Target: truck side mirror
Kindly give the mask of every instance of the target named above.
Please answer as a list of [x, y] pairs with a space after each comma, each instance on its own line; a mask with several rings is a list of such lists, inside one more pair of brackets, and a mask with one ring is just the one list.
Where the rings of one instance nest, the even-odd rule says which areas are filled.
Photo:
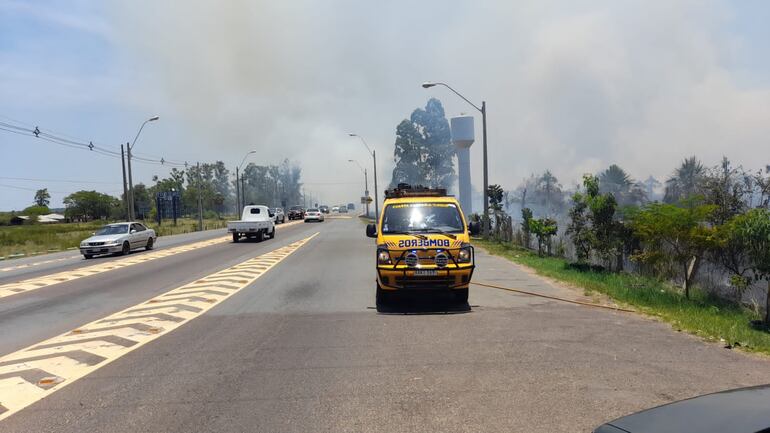
[[468, 225], [468, 230], [470, 234], [470, 235], [475, 236], [479, 234], [480, 232], [480, 223], [478, 222], [470, 222]]
[[367, 224], [366, 229], [366, 233], [367, 237], [373, 238], [377, 237], [377, 232], [375, 224]]

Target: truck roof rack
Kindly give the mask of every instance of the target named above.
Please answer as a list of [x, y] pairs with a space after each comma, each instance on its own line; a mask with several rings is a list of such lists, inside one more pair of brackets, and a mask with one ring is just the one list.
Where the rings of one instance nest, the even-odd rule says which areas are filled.
[[414, 197], [442, 197], [447, 196], [446, 189], [444, 188], [433, 188], [425, 187], [420, 185], [412, 186], [406, 183], [399, 183], [397, 187], [389, 190], [385, 190], [385, 199], [393, 198]]

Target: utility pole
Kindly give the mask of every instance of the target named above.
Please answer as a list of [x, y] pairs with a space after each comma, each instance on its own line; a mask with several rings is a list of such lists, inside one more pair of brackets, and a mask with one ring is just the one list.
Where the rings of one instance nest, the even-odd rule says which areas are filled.
[[128, 214], [128, 218], [130, 221], [134, 221], [134, 207], [133, 184], [132, 178], [131, 157], [131, 146], [127, 142], [127, 151], [128, 173], [128, 208], [129, 210]]
[[240, 214], [241, 208], [239, 207], [240, 203], [240, 195], [239, 174], [239, 167], [236, 167], [236, 177], [235, 184], [236, 188], [235, 209], [235, 213], [236, 217]]
[[123, 200], [126, 212], [126, 216], [128, 217], [129, 208], [127, 184], [126, 173], [126, 166], [124, 148], [121, 143], [121, 164], [122, 172], [123, 196]]
[[373, 162], [374, 170], [374, 182], [375, 204], [375, 224], [378, 224], [379, 222], [378, 197], [377, 171], [376, 156], [376, 150], [372, 149]]
[[153, 116], [143, 122], [136, 135], [132, 144], [127, 143], [128, 174], [129, 184], [129, 219], [133, 220], [135, 215], [134, 202], [133, 186], [132, 175], [131, 160], [132, 156], [132, 148], [135, 146], [136, 142], [144, 127], [148, 122], [153, 122], [158, 120], [160, 116]]
[[369, 199], [368, 182], [367, 171], [368, 170], [364, 169], [365, 181], [365, 189], [364, 193], [366, 199], [365, 208], [366, 215], [368, 218], [369, 214], [369, 206], [368, 197]]
[[245, 185], [244, 176], [241, 176], [241, 191], [242, 201], [241, 208], [245, 207], [246, 203], [245, 196]]
[[483, 236], [487, 239], [489, 236], [490, 224], [488, 190], [489, 186], [488, 181], [488, 169], [487, 146], [487, 130], [486, 107], [485, 101], [482, 101], [481, 110], [482, 115], [483, 141], [483, 203], [484, 209], [483, 232]]
[[200, 164], [198, 161], [197, 165], [198, 193], [198, 219], [199, 231], [203, 231], [203, 225], [202, 204], [202, 195], [201, 191], [202, 189], [202, 185], [200, 168]]

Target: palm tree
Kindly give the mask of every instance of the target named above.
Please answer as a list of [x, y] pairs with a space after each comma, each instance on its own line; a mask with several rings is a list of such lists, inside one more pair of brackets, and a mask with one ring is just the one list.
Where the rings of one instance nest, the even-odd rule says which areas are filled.
[[601, 193], [609, 193], [613, 195], [617, 203], [621, 205], [639, 205], [646, 201], [646, 195], [642, 185], [633, 180], [622, 168], [614, 163], [598, 176]]
[[700, 192], [700, 186], [705, 174], [705, 169], [701, 162], [694, 156], [685, 159], [666, 182], [664, 202], [673, 203], [690, 198]]
[[615, 195], [623, 193], [629, 190], [633, 182], [629, 175], [620, 167], [615, 164], [611, 164], [606, 170], [599, 174], [600, 190], [611, 193]]

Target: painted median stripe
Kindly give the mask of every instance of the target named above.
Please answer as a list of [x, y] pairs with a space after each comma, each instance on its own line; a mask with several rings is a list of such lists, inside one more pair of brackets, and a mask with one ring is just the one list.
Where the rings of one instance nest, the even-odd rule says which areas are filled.
[[[213, 239], [145, 253], [105, 263], [80, 268], [12, 283], [0, 285], [0, 299], [5, 297], [28, 292], [33, 290], [98, 274], [170, 256], [177, 254], [191, 251], [225, 242], [232, 238], [225, 236]], [[282, 227], [296, 224], [297, 222], [276, 226], [277, 230]]]
[[[7, 355], [0, 358], [0, 420], [5, 418], [121, 357], [194, 319], [251, 284], [258, 278], [315, 237], [317, 233], [308, 237], [172, 290], [140, 304], [82, 326], [74, 330]], [[229, 280], [232, 284], [223, 290], [221, 280]], [[199, 296], [199, 292], [206, 292], [206, 297]]]

